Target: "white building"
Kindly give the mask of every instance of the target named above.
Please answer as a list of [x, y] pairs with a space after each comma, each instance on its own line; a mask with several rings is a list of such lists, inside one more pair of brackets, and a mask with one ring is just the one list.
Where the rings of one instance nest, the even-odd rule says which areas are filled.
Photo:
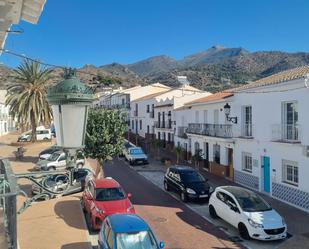
[[210, 93], [202, 91], [189, 85], [185, 85], [175, 89], [166, 89], [165, 92], [161, 93], [150, 94], [141, 98], [139, 98], [131, 102], [131, 119], [130, 128], [132, 132], [144, 138], [148, 135], [152, 138], [156, 137], [158, 139], [168, 142], [173, 143], [174, 139], [175, 127], [174, 109], [178, 108], [186, 102], [209, 95]]
[[47, 0], [16, 0], [12, 1], [10, 0], [1, 0], [0, 3], [0, 48], [3, 48], [8, 32], [11, 28], [11, 24], [18, 24], [21, 19], [27, 22], [34, 24], [38, 22], [40, 16], [46, 1]]
[[228, 122], [224, 113], [224, 104], [233, 102], [233, 94], [220, 92], [190, 102], [185, 104], [183, 107], [176, 109], [175, 114], [177, 126], [175, 141], [175, 145], [180, 146], [185, 150], [187, 159], [190, 159], [191, 155], [196, 154], [198, 150], [201, 150], [204, 159], [203, 166], [205, 169], [216, 175], [233, 178], [233, 154], [234, 144], [232, 124]]
[[235, 90], [233, 103], [231, 104], [232, 116], [237, 116], [239, 120], [237, 126], [241, 131], [241, 136], [235, 139], [234, 163], [235, 175], [235, 182], [263, 192], [307, 211], [309, 211], [309, 183], [308, 179], [309, 173], [309, 116], [308, 112], [309, 100], [309, 90], [308, 83], [309, 67], [304, 67], [282, 72], [260, 80]]
[[9, 114], [9, 106], [5, 106], [5, 102], [6, 90], [0, 90], [0, 136], [7, 134], [15, 128], [15, 125], [13, 120]]

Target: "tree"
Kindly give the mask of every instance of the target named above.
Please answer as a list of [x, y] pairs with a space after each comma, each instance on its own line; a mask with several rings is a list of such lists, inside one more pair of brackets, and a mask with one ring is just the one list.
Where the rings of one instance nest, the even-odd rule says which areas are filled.
[[101, 170], [103, 174], [103, 163], [107, 161], [111, 160], [122, 152], [124, 143], [124, 134], [126, 130], [127, 125], [124, 121], [119, 110], [95, 109], [90, 109], [88, 116], [85, 143], [85, 154], [89, 157], [97, 160], [98, 163], [96, 173], [97, 177]]
[[192, 161], [194, 162], [196, 168], [199, 167], [199, 161], [200, 163], [203, 159], [203, 154], [201, 149], [198, 149], [192, 157]]
[[7, 88], [8, 94], [6, 101], [6, 105], [10, 105], [9, 110], [13, 118], [16, 118], [19, 125], [28, 125], [30, 124], [32, 132], [31, 141], [36, 142], [36, 128], [40, 123], [49, 124], [52, 118], [52, 111], [47, 99], [47, 89], [50, 82], [52, 70], [46, 67], [41, 66], [39, 62], [27, 60], [24, 60], [14, 71], [14, 77], [15, 83]]
[[177, 147], [173, 147], [175, 148], [173, 149], [176, 154], [177, 158], [177, 162], [175, 163], [179, 164], [179, 160], [181, 155], [184, 151], [184, 149], [180, 146], [175, 146]]
[[156, 139], [152, 141], [152, 143], [153, 147], [157, 149], [157, 157], [159, 157], [160, 149], [163, 145], [163, 141], [159, 140], [160, 139]]

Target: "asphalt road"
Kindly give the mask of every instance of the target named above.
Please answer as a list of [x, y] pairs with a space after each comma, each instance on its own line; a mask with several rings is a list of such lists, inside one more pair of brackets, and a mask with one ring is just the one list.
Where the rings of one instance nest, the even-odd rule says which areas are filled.
[[115, 160], [113, 164], [109, 164], [104, 167], [105, 176], [111, 176], [119, 182], [127, 192], [132, 194], [131, 200], [138, 214], [143, 217], [153, 230], [159, 240], [163, 240], [167, 244], [165, 248], [174, 249], [192, 249], [223, 248], [227, 249], [234, 248], [244, 248], [240, 244], [230, 241], [225, 233], [206, 220], [169, 194], [159, 188], [132, 169], [123, 161]]

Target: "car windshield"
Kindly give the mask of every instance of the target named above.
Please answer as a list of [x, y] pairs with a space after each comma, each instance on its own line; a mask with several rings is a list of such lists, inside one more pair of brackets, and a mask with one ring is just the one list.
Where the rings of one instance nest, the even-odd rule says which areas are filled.
[[140, 231], [142, 232], [132, 233], [117, 233], [116, 235], [116, 239], [117, 249], [158, 249], [157, 244], [151, 232], [147, 231]]
[[180, 176], [182, 181], [185, 182], [205, 182], [205, 178], [199, 173], [195, 171], [183, 171], [185, 172], [180, 172]]
[[54, 153], [46, 160], [51, 161], [56, 161], [60, 155], [59, 153]]
[[267, 211], [272, 209], [269, 204], [260, 197], [254, 193], [250, 193], [246, 196], [237, 196], [236, 198], [241, 208], [246, 212], [258, 212]]
[[144, 154], [144, 152], [140, 149], [131, 149], [130, 153], [135, 155], [140, 154]]
[[96, 191], [96, 200], [99, 201], [105, 201], [120, 200], [125, 198], [126, 197], [124, 191], [120, 188], [97, 188]]

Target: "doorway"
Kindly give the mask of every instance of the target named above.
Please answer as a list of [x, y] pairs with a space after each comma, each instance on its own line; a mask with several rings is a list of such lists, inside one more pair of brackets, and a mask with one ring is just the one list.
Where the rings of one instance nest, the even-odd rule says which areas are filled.
[[209, 169], [209, 146], [208, 142], [204, 142], [204, 169], [208, 171]]
[[267, 156], [263, 156], [261, 162], [262, 160], [262, 165], [263, 181], [263, 191], [267, 193], [270, 193], [270, 158]]
[[232, 148], [228, 148], [228, 165], [229, 167], [228, 176], [233, 182], [234, 180], [234, 174], [233, 159], [233, 150]]

